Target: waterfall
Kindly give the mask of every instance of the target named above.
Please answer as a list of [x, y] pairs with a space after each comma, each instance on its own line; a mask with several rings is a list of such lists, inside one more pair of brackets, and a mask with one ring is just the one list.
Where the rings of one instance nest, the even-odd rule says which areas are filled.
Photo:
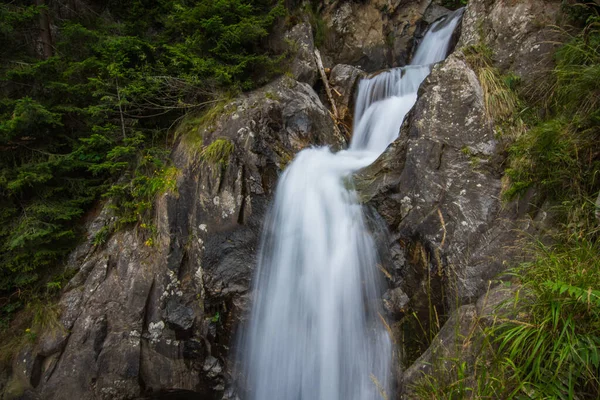
[[415, 55], [413, 65], [384, 72], [360, 83], [356, 107], [354, 135], [349, 149], [334, 154], [327, 147], [302, 150], [280, 178], [271, 211], [266, 219], [254, 285], [254, 300], [248, 324], [241, 337], [241, 363], [249, 400], [359, 400], [382, 399], [384, 391], [390, 399], [392, 344], [381, 315], [376, 252], [373, 240], [366, 226], [362, 209], [351, 186], [349, 175], [373, 162], [397, 136], [404, 117], [416, 101], [418, 87], [430, 72], [431, 64], [442, 60], [447, 53], [451, 36], [460, 19], [459, 12], [431, 25]]
[[462, 17], [463, 9], [459, 9], [445, 19], [434, 22], [429, 29], [413, 58], [411, 65], [382, 72], [370, 79], [362, 80], [359, 84], [354, 118], [355, 122], [353, 140], [349, 150], [366, 150], [381, 153], [397, 137], [399, 129], [405, 117], [416, 101], [418, 88], [423, 81], [429, 74], [433, 65], [445, 58], [448, 52], [452, 35]]

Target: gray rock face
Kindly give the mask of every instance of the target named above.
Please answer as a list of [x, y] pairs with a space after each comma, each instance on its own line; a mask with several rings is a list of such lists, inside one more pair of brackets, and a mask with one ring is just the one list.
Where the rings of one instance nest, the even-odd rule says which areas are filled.
[[[133, 399], [146, 392], [176, 389], [195, 391], [200, 396], [212, 396], [223, 391], [230, 372], [228, 355], [234, 329], [246, 308], [251, 276], [254, 267], [263, 216], [279, 173], [299, 150], [310, 145], [330, 145], [339, 149], [344, 143], [326, 109], [310, 86], [288, 78], [283, 78], [260, 90], [241, 97], [226, 105], [220, 117], [184, 133], [172, 156], [179, 171], [176, 192], [163, 194], [156, 202], [155, 236], [139, 228], [115, 233], [102, 248], [95, 248], [87, 243], [71, 258], [79, 272], [66, 289], [61, 301], [63, 331], [45, 333], [35, 347], [27, 349], [15, 362], [12, 386], [43, 399], [64, 399], [67, 392], [70, 399]], [[227, 139], [235, 145], [224, 165], [212, 165], [198, 157], [202, 148], [217, 139]], [[107, 217], [103, 212], [89, 229], [97, 229]]]
[[402, 375], [403, 391], [401, 398], [414, 398], [413, 389], [420, 379], [428, 375], [434, 375], [438, 380], [451, 379], [456, 372], [457, 366], [464, 363], [464, 372], [471, 373], [477, 359], [485, 356], [489, 350], [485, 345], [484, 328], [494, 325], [498, 317], [513, 318], [510, 314], [518, 287], [514, 286], [498, 286], [491, 289], [480, 298], [476, 304], [465, 305], [455, 310], [451, 316], [433, 340], [430, 346]]
[[[484, 44], [493, 50], [493, 67], [520, 75], [526, 85], [536, 85], [541, 79], [534, 71], [538, 62], [551, 63], [553, 46], [538, 45], [536, 41], [548, 33], [541, 25], [559, 16], [556, 2], [535, 0], [522, 2], [471, 0], [467, 9], [458, 48], [446, 61], [436, 66], [420, 88], [417, 103], [404, 122], [399, 137], [376, 162], [355, 175], [356, 187], [363, 201], [384, 221], [390, 236], [377, 235], [377, 239], [388, 241], [379, 245], [382, 263], [390, 288], [384, 297], [384, 304], [398, 347], [400, 393], [411, 398], [407, 388], [424, 373], [438, 375], [445, 369], [443, 358], [454, 357], [472, 363], [473, 352], [459, 353], [462, 345], [450, 340], [450, 333], [458, 331], [463, 339], [472, 327], [473, 317], [479, 315], [479, 323], [491, 323], [494, 311], [482, 304], [483, 298], [496, 305], [506, 297], [493, 291], [486, 297], [490, 281], [523, 256], [518, 251], [519, 232], [535, 233], [536, 225], [543, 226], [544, 218], [526, 215], [529, 200], [506, 204], [501, 201], [505, 155], [496, 135], [493, 123], [486, 115], [483, 91], [475, 73], [466, 62], [462, 50], [467, 46]], [[437, 339], [429, 344], [416, 339], [430, 328], [428, 320], [443, 326]], [[413, 314], [419, 318], [421, 326], [415, 326]], [[534, 15], [539, 10], [537, 24]]]
[[426, 10], [423, 16], [423, 21], [427, 23], [427, 24], [431, 24], [435, 21], [441, 17], [450, 13], [451, 11], [444, 7], [443, 6], [432, 3]]
[[314, 57], [314, 43], [311, 25], [305, 22], [295, 25], [292, 29], [286, 33], [285, 38], [292, 43], [296, 52], [295, 56], [291, 63], [291, 72], [296, 80], [314, 86], [318, 78], [318, 73], [316, 63]]
[[470, 1], [463, 18], [463, 32], [458, 46], [469, 46], [483, 44], [492, 49], [494, 65], [504, 72], [510, 71], [521, 77], [524, 84], [522, 94], [526, 95], [537, 90], [547, 90], [546, 86], [541, 84], [545, 81], [544, 77], [552, 67], [553, 63], [552, 56], [553, 52], [563, 40], [553, 26], [562, 25], [564, 17], [561, 11], [561, 0], [529, 0], [516, 2], [494, 1]]
[[477, 314], [475, 305], [465, 305], [456, 310], [433, 340], [431, 346], [415, 361], [413, 365], [404, 372], [403, 377], [404, 393], [402, 397], [407, 399], [414, 398], [411, 394], [413, 385], [424, 375], [430, 375], [434, 374], [438, 377], [454, 367], [453, 360], [465, 358], [465, 353], [469, 352], [471, 358], [475, 356], [480, 349], [473, 348], [473, 332], [476, 322]]

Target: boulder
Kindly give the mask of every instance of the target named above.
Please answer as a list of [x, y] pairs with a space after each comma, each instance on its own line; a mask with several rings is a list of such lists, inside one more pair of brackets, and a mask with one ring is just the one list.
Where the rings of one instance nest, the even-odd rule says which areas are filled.
[[486, 338], [487, 333], [484, 329], [495, 326], [500, 318], [518, 319], [514, 314], [514, 306], [513, 302], [520, 287], [515, 285], [498, 285], [490, 289], [473, 304], [461, 306], [455, 311], [434, 338], [430, 346], [402, 375], [402, 393], [401, 398], [409, 399], [414, 398], [414, 387], [424, 378], [432, 377], [439, 382], [454, 382], [459, 368], [465, 382], [470, 382], [476, 363], [491, 359], [489, 352], [489, 338]]
[[475, 357], [482, 349], [473, 347], [480, 344], [476, 339], [480, 337], [475, 336], [477, 325], [477, 314], [475, 305], [466, 305], [457, 309], [435, 337], [429, 347], [404, 373], [402, 378], [403, 394], [402, 398], [415, 398], [412, 394], [414, 385], [425, 376], [434, 375], [438, 380], [445, 374], [450, 373], [457, 364], [463, 361], [473, 363]]
[[447, 9], [447, 8], [437, 4], [431, 3], [423, 15], [422, 20], [426, 23], [430, 25], [438, 19], [442, 17], [451, 13], [451, 10]]
[[[421, 86], [416, 104], [403, 123], [398, 139], [371, 165], [355, 174], [355, 185], [361, 199], [376, 216], [384, 221], [389, 236], [375, 235], [376, 239], [387, 241], [378, 245], [389, 288], [383, 300], [397, 345], [397, 356], [400, 361], [397, 373], [405, 391], [424, 372], [439, 377], [448, 365], [443, 359], [460, 355], [459, 360], [473, 362], [474, 352], [459, 353], [465, 344], [449, 341], [449, 332], [469, 332], [474, 318], [480, 323], [493, 324], [498, 313], [504, 312], [499, 304], [515, 292], [488, 291], [490, 281], [502, 276], [505, 269], [526, 257], [522, 252], [521, 233], [536, 235], [547, 227], [549, 218], [545, 211], [531, 212], [532, 193], [520, 200], [506, 203], [502, 199], [503, 179], [506, 157], [504, 145], [486, 111], [483, 91], [477, 75], [465, 59], [464, 51], [467, 46], [488, 46], [493, 54], [490, 65], [501, 72], [519, 75], [526, 87], [543, 86], [543, 76], [538, 73], [537, 62], [547, 63], [543, 73], [550, 68], [555, 44], [537, 46], [536, 41], [553, 33], [543, 25], [560, 19], [556, 2], [536, 0], [517, 2], [471, 0], [468, 5], [456, 51], [435, 67]], [[438, 338], [431, 344], [421, 340], [422, 332], [442, 327]]]
[[[472, 302], [485, 290], [487, 281], [503, 269], [503, 262], [510, 256], [503, 248], [514, 236], [510, 231], [511, 217], [503, 210], [500, 198], [501, 186], [500, 159], [497, 154], [497, 142], [486, 116], [482, 90], [475, 74], [459, 55], [452, 55], [443, 63], [436, 66], [421, 88], [419, 99], [404, 124], [399, 138], [374, 164], [357, 174], [356, 185], [364, 201], [372, 205], [386, 221], [392, 237], [391, 249], [400, 241], [405, 249], [411, 249], [410, 243], [420, 243], [424, 256], [417, 256], [441, 277], [448, 293], [457, 294], [459, 303], [466, 304]], [[409, 273], [410, 267], [391, 265], [389, 270]], [[411, 296], [411, 290], [405, 287], [405, 292]], [[401, 277], [407, 286], [412, 283]], [[496, 230], [500, 225], [506, 233]]]

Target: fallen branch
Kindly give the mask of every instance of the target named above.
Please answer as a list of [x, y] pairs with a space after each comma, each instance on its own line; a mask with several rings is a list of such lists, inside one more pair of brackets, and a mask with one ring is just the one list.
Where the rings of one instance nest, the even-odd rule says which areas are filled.
[[325, 87], [326, 93], [331, 104], [332, 110], [333, 110], [333, 114], [336, 120], [339, 119], [339, 115], [332, 94], [325, 71], [323, 65], [319, 50], [316, 49], [314, 50], [315, 60], [318, 68], [323, 82]]

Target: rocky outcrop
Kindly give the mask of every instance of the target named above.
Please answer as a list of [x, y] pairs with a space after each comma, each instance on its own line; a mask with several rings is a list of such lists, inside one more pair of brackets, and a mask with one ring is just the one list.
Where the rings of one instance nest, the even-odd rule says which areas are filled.
[[564, 16], [561, 11], [561, 0], [528, 0], [526, 1], [470, 1], [463, 18], [463, 32], [459, 43], [459, 47], [484, 45], [490, 49], [493, 55], [494, 66], [505, 72], [509, 71], [520, 77], [523, 83], [521, 93], [529, 97], [548, 89], [545, 83], [547, 75], [553, 64], [553, 52], [564, 39], [556, 27], [564, 24]]
[[[375, 163], [357, 176], [357, 185], [365, 201], [374, 206], [387, 223], [391, 233], [393, 249], [403, 242], [405, 247], [417, 242], [424, 246], [425, 266], [439, 276], [448, 293], [456, 293], [456, 300], [463, 304], [475, 301], [486, 287], [488, 280], [497, 275], [510, 255], [504, 248], [514, 236], [510, 231], [514, 217], [511, 209], [503, 210], [501, 202], [501, 171], [494, 132], [486, 116], [482, 90], [475, 74], [457, 53], [435, 68], [420, 90], [420, 97], [402, 129], [399, 140]], [[393, 262], [392, 270], [400, 273], [410, 267]], [[403, 290], [410, 295], [408, 287]]]
[[365, 72], [353, 66], [342, 64], [337, 64], [331, 71], [329, 79], [329, 83], [333, 92], [333, 98], [335, 102], [338, 113], [338, 122], [344, 129], [348, 137], [351, 135], [353, 123], [353, 112], [355, 104], [355, 99], [358, 82], [367, 75]]
[[424, 28], [436, 18], [449, 11], [435, 4], [430, 0], [407, 1], [371, 0], [369, 1], [335, 1], [325, 6], [321, 14], [326, 27], [324, 34], [324, 59], [329, 61], [330, 66], [337, 64], [348, 64], [357, 66], [366, 71], [371, 72], [388, 67], [402, 66], [407, 64], [414, 48], [415, 42], [420, 33], [424, 32]]
[[[172, 156], [179, 171], [176, 191], [163, 194], [156, 202], [154, 229], [135, 229], [117, 232], [101, 247], [85, 244], [73, 254], [71, 261], [78, 272], [65, 290], [60, 303], [62, 309], [61, 328], [41, 335], [36, 345], [23, 350], [15, 361], [11, 386], [18, 389], [15, 396], [25, 393], [25, 398], [63, 399], [66, 392], [71, 399], [131, 399], [146, 393], [155, 393], [169, 389], [186, 389], [210, 399], [223, 391], [229, 371], [228, 356], [234, 326], [245, 310], [263, 217], [279, 173], [300, 149], [310, 145], [330, 145], [339, 149], [345, 142], [337, 132], [329, 114], [310, 85], [285, 77], [257, 91], [226, 104], [216, 119], [182, 125], [182, 137]], [[217, 140], [233, 143], [233, 150], [217, 162], [204, 156], [202, 150]], [[111, 219], [105, 210], [91, 226], [92, 233]]]

